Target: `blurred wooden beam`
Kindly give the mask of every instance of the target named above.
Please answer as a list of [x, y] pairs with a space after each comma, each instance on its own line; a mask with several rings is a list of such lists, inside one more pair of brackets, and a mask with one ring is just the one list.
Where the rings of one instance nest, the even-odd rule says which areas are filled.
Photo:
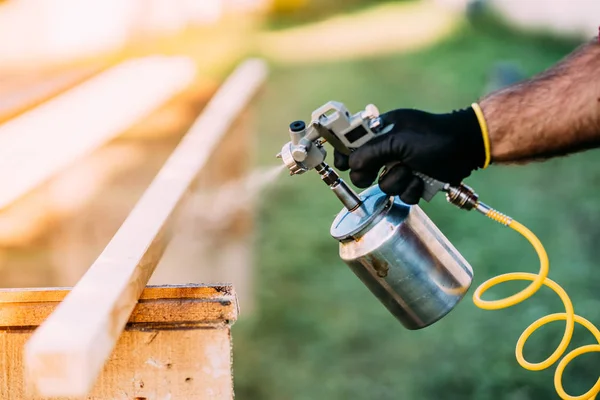
[[195, 73], [194, 63], [188, 59], [177, 57], [147, 57], [127, 61], [115, 66], [41, 105], [8, 121], [0, 126], [0, 209], [4, 208], [76, 160], [107, 142], [150, 113], [190, 83]]
[[[103, 199], [111, 199], [113, 207], [125, 208], [122, 213], [111, 208], [110, 217], [119, 219], [117, 225], [110, 228], [109, 234], [98, 239], [102, 244], [90, 246], [93, 257], [84, 263], [88, 266], [110, 239], [140, 196], [217, 88], [214, 81], [197, 76], [193, 82], [150, 114], [119, 134], [116, 138], [78, 159], [0, 211], [0, 249], [21, 248], [46, 241], [51, 233], [51, 242], [59, 240], [56, 230], [62, 231], [72, 223], [93, 224], [91, 213], [98, 213]], [[10, 287], [41, 286], [73, 286], [77, 280], [70, 282], [22, 282]], [[115, 196], [126, 192], [114, 182], [129, 180], [125, 198]], [[92, 203], [96, 205], [94, 209], [90, 209]], [[80, 238], [77, 243], [82, 244]]]
[[43, 396], [84, 396], [90, 391], [104, 364], [110, 355], [171, 236], [170, 224], [190, 186], [213, 152], [219, 151], [218, 146], [221, 138], [254, 96], [266, 79], [267, 67], [261, 60], [248, 60], [238, 67], [219, 89], [170, 157], [106, 248], [65, 299], [37, 330], [25, 346], [25, 363], [26, 373], [37, 392]]
[[[144, 289], [111, 355], [86, 399], [189, 399], [233, 399], [231, 364], [231, 350], [230, 327], [237, 320], [238, 312], [237, 297], [232, 287], [227, 285], [169, 285], [148, 287]], [[0, 399], [42, 399], [30, 392], [23, 378], [23, 365], [22, 348], [38, 325], [46, 319], [69, 293], [69, 288], [38, 288], [32, 289], [0, 289], [0, 370], [4, 376], [0, 384]]]
[[[45, 183], [37, 187], [0, 213], [0, 286], [14, 288], [56, 286], [74, 286], [108, 243], [179, 142], [218, 87], [213, 81], [198, 76], [193, 83], [154, 112], [107, 144], [78, 160]], [[206, 276], [197, 279], [181, 281], [171, 280], [159, 283], [206, 282]], [[232, 282], [225, 278], [217, 282]]]
[[32, 71], [5, 71], [0, 74], [0, 124], [8, 120], [35, 107], [69, 89], [98, 73], [105, 67], [99, 63], [94, 65], [69, 68], [59, 71], [48, 71], [44, 70]]

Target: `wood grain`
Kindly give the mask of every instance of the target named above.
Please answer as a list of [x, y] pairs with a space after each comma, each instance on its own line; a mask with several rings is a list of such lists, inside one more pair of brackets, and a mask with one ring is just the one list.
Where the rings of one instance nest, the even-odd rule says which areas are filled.
[[[232, 287], [225, 285], [182, 285], [149, 287], [145, 289], [114, 349], [104, 366], [92, 389], [85, 399], [233, 399], [233, 388], [231, 366], [231, 346], [230, 327], [237, 318], [237, 297]], [[37, 322], [43, 320], [69, 292], [69, 288], [43, 289], [0, 290], [0, 372], [0, 398], [4, 400], [41, 400], [42, 398], [29, 389], [23, 375], [23, 356], [22, 349], [34, 330]]]
[[193, 181], [214, 151], [218, 151], [219, 141], [240, 112], [246, 107], [266, 78], [267, 70], [265, 63], [260, 60], [248, 60], [238, 67], [219, 89], [170, 157], [103, 252], [55, 310], [35, 332], [25, 347], [25, 368], [32, 385], [41, 396], [82, 396], [89, 392], [112, 351], [159, 260], [171, 235], [169, 223]]
[[[158, 324], [176, 326], [185, 325], [189, 326], [201, 324], [229, 324], [237, 319], [239, 308], [237, 295], [231, 285], [182, 285], [148, 286], [144, 290], [127, 323], [128, 327], [140, 327], [150, 324]], [[0, 330], [31, 329], [42, 324], [69, 292], [70, 288], [30, 288], [26, 289], [0, 289]]]

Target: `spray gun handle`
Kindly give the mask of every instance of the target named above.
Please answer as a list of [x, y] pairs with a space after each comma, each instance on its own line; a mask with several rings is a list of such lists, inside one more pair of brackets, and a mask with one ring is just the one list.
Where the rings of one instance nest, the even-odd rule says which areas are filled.
[[425, 201], [429, 202], [438, 192], [448, 190], [449, 184], [437, 180], [419, 172], [414, 172], [414, 174], [420, 177], [424, 182], [424, 190], [422, 196]]
[[[448, 184], [435, 179], [416, 171], [412, 173], [420, 178], [424, 181], [424, 189], [423, 193], [421, 197], [426, 201], [429, 202], [438, 192], [447, 190], [449, 186]], [[400, 162], [390, 162], [385, 165], [379, 177], [380, 178], [384, 176], [388, 171], [396, 165], [403, 164]]]

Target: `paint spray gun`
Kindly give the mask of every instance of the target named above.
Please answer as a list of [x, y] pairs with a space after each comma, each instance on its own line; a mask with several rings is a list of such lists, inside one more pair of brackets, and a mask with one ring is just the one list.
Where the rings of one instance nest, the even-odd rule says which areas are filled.
[[[378, 136], [387, 134], [394, 126], [384, 126], [374, 104], [353, 115], [342, 103], [331, 101], [313, 111], [309, 125], [302, 121], [293, 121], [289, 127], [291, 141], [285, 144], [278, 155], [289, 170], [291, 175], [298, 175], [314, 169], [344, 206], [331, 224], [330, 235], [339, 241], [339, 253], [341, 258], [388, 310], [408, 329], [419, 329], [431, 325], [449, 313], [460, 301], [470, 288], [473, 277], [473, 269], [418, 205], [407, 205], [395, 196], [387, 196], [376, 184], [357, 194], [324, 162], [327, 154], [324, 145], [326, 141], [338, 151], [346, 155]], [[562, 375], [568, 363], [578, 356], [589, 352], [600, 352], [600, 329], [574, 312], [572, 303], [565, 291], [555, 282], [548, 279], [549, 263], [547, 253], [538, 238], [522, 224], [482, 203], [475, 192], [466, 185], [453, 186], [414, 171], [425, 183], [422, 199], [429, 202], [438, 192], [444, 192], [448, 202], [464, 210], [476, 210], [493, 220], [516, 231], [529, 240], [540, 258], [540, 269], [537, 274], [520, 272], [505, 273], [487, 280], [474, 291], [473, 300], [477, 307], [488, 310], [496, 310], [516, 305], [532, 296], [544, 285], [555, 291], [564, 303], [565, 312], [543, 316], [526, 328], [517, 342], [516, 359], [523, 368], [536, 371], [550, 367], [563, 355], [573, 335], [575, 321], [583, 325], [598, 339], [598, 344], [579, 347], [566, 354], [558, 364], [555, 374], [555, 389], [561, 399], [574, 399], [562, 387]], [[565, 332], [559, 346], [546, 360], [533, 363], [524, 359], [523, 349], [528, 338], [541, 326], [557, 320], [565, 320]], [[511, 296], [495, 300], [482, 300], [483, 293], [495, 285], [514, 280], [530, 281], [529, 285]], [[588, 392], [575, 398], [594, 399], [600, 391], [600, 379]], [[393, 163], [383, 168], [383, 173], [392, 167]]]
[[[324, 146], [326, 141], [343, 154], [348, 154], [378, 136], [388, 133], [393, 126], [383, 126], [377, 109], [373, 104], [353, 115], [342, 103], [331, 101], [314, 111], [309, 125], [301, 121], [291, 122], [289, 129], [291, 141], [284, 145], [279, 156], [293, 176], [314, 169], [343, 204], [344, 208], [333, 221], [330, 232], [333, 237], [339, 241], [341, 257], [358, 277], [401, 323], [408, 329], [419, 329], [432, 324], [448, 313], [465, 295], [472, 282], [472, 268], [427, 216], [417, 205], [409, 206], [399, 199], [385, 194], [375, 185], [359, 194], [349, 187], [325, 161], [327, 153]], [[455, 187], [416, 172], [425, 184], [423, 199], [429, 202], [438, 192], [445, 192], [449, 202], [467, 210], [475, 208], [485, 213], [489, 208], [478, 201], [477, 196], [468, 186]]]

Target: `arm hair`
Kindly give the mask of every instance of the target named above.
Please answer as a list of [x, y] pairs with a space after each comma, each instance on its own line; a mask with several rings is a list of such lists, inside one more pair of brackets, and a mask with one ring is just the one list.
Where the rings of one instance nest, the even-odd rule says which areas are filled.
[[492, 163], [526, 162], [564, 155], [600, 146], [600, 43], [596, 39], [584, 44], [547, 70], [531, 78], [490, 94], [481, 100], [480, 104], [488, 126]]

